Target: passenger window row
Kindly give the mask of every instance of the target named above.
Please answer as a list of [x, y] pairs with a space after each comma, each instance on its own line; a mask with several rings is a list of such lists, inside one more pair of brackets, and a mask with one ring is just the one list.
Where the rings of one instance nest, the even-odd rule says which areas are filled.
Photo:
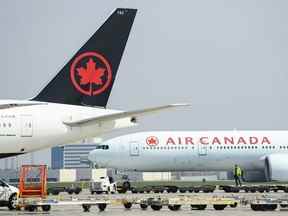
[[[157, 147], [155, 146], [153, 147], [143, 147], [143, 150], [187, 150], [188, 148], [188, 146], [170, 146], [172, 147], [167, 146], [163, 146], [161, 147], [157, 146]], [[193, 146], [189, 149], [194, 149], [194, 146]]]
[[[258, 146], [217, 146], [216, 148], [221, 150], [224, 149], [258, 149]], [[212, 146], [210, 146], [210, 149], [212, 149]]]
[[[253, 146], [255, 145], [249, 146], [249, 145], [247, 146], [209, 146], [209, 150], [210, 148], [212, 151], [213, 147], [218, 150], [241, 149], [258, 149], [258, 146]], [[143, 150], [184, 150], [188, 149], [188, 147], [186, 146], [181, 146], [163, 147], [159, 147], [153, 146], [155, 147], [143, 147]], [[273, 146], [269, 146], [265, 145], [267, 146], [262, 146], [262, 149], [274, 149], [277, 147]], [[280, 149], [288, 149], [288, 146], [280, 146]], [[189, 148], [194, 150], [194, 146], [193, 146]]]
[[0, 122], [0, 128], [8, 128], [6, 127], [11, 128], [12, 126], [12, 125], [9, 121], [9, 123], [4, 122]]

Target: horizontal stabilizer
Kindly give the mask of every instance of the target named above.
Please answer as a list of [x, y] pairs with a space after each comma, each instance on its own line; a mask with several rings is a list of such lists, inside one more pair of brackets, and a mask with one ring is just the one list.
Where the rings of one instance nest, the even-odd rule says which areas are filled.
[[18, 107], [30, 106], [39, 105], [43, 105], [48, 104], [44, 102], [40, 102], [26, 101], [11, 101], [13, 100], [9, 101], [0, 102], [0, 110], [2, 109], [6, 109]]
[[191, 105], [185, 104], [171, 104], [169, 105], [161, 106], [143, 109], [139, 110], [123, 112], [115, 113], [102, 116], [98, 117], [89, 118], [75, 121], [63, 121], [63, 123], [69, 126], [80, 126], [89, 123], [99, 123], [103, 122], [112, 121], [120, 119], [127, 118], [132, 117], [130, 118], [135, 118], [149, 114], [150, 114], [164, 110], [173, 109], [173, 108], [182, 107], [186, 107]]

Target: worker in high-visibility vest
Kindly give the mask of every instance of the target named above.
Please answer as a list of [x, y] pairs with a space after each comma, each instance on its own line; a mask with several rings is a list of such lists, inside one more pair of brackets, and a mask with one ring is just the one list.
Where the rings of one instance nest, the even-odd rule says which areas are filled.
[[238, 167], [237, 163], [234, 168], [234, 177], [236, 186], [241, 186], [241, 181], [242, 171], [240, 167], [239, 165]]

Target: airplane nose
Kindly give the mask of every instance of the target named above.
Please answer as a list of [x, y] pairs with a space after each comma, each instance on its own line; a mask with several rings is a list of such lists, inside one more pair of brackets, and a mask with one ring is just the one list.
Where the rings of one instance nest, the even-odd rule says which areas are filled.
[[88, 160], [91, 162], [93, 162], [93, 154], [94, 150], [88, 153]]
[[92, 151], [88, 154], [88, 160], [94, 164], [96, 168], [103, 168], [108, 166], [108, 162], [107, 158], [103, 157], [100, 150], [96, 149]]

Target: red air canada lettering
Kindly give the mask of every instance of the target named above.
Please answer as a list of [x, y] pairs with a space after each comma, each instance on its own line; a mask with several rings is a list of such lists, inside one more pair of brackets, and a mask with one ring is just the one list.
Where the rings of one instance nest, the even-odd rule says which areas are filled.
[[231, 136], [231, 137], [226, 136], [222, 137], [214, 136], [211, 137], [205, 136], [201, 137], [168, 137], [166, 141], [166, 145], [192, 145], [197, 144], [210, 145], [208, 144], [217, 145], [223, 145], [221, 144], [228, 145], [243, 145], [247, 144], [252, 145], [267, 144], [271, 144], [272, 142], [270, 137], [264, 136], [254, 136], [244, 137], [246, 136], [235, 137]]

